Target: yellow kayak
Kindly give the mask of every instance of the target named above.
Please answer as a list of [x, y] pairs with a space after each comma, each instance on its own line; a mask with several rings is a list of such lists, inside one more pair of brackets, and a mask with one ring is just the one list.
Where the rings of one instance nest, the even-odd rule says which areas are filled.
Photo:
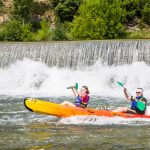
[[98, 110], [90, 108], [82, 108], [78, 107], [66, 106], [56, 103], [44, 101], [45, 100], [41, 100], [34, 98], [25, 98], [24, 103], [25, 107], [30, 111], [43, 114], [51, 115], [59, 117], [67, 117], [79, 115], [89, 115], [102, 116], [113, 117], [117, 116], [125, 118], [150, 118], [150, 116], [143, 115], [139, 114], [134, 114], [122, 113], [114, 112], [107, 110]]

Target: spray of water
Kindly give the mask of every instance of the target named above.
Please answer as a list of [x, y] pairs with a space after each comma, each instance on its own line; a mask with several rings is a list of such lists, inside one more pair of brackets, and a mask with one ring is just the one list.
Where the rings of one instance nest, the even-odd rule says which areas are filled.
[[136, 88], [141, 87], [144, 89], [145, 93], [144, 93], [146, 97], [150, 97], [149, 93], [150, 91], [150, 67], [143, 62], [136, 62], [131, 65], [113, 66], [104, 66], [97, 62], [95, 65], [89, 68], [85, 68], [84, 71], [77, 70], [73, 71], [74, 70], [55, 68], [57, 67], [50, 68], [43, 63], [39, 61], [34, 61], [29, 59], [25, 59], [21, 61], [17, 61], [15, 64], [11, 64], [11, 65], [4, 69], [0, 69], [0, 94], [11, 95], [24, 95], [28, 96], [32, 95], [45, 96], [68, 96], [73, 94], [67, 88], [67, 87], [76, 83], [79, 83], [79, 89], [82, 85], [86, 85], [90, 88], [91, 95], [109, 96], [118, 97], [123, 97], [122, 91], [121, 87], [118, 86], [116, 82], [119, 81], [123, 83], [127, 88], [130, 92], [134, 94]]
[[130, 119], [118, 117], [106, 117], [100, 116], [102, 117], [96, 116], [72, 116], [74, 117], [63, 118], [60, 120], [59, 120], [58, 124], [72, 124], [79, 125], [77, 124], [84, 125], [132, 125], [137, 126], [141, 125], [141, 123], [144, 125], [149, 125], [150, 121], [150, 119], [134, 118]]

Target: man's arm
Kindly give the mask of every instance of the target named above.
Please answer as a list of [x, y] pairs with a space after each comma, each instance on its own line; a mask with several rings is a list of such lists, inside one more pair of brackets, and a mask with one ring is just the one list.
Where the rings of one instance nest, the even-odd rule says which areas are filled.
[[124, 91], [124, 94], [127, 100], [134, 100], [134, 99], [131, 95], [131, 98], [127, 93], [127, 91], [125, 87], [123, 91]]

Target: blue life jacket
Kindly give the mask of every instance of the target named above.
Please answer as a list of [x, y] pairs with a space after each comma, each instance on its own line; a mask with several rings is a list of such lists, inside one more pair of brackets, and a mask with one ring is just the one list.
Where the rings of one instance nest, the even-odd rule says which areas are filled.
[[85, 108], [88, 104], [89, 100], [89, 96], [88, 99], [87, 103], [83, 103], [82, 100], [82, 98], [78, 95], [75, 100], [75, 103], [76, 107], [80, 107]]
[[134, 111], [139, 112], [138, 108], [137, 107], [137, 101], [136, 100], [140, 101], [139, 100], [144, 97], [142, 96], [138, 96], [135, 98], [137, 99], [132, 101], [131, 105], [131, 109], [136, 110]]

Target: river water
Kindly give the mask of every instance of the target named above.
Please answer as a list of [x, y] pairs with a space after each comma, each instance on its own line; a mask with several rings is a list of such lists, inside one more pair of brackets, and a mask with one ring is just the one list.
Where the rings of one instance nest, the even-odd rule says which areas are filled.
[[[48, 149], [57, 150], [71, 150], [82, 149], [96, 150], [100, 149], [104, 150], [113, 149], [122, 149], [126, 150], [137, 149], [149, 149], [150, 145], [150, 127], [149, 125], [150, 121], [147, 119], [123, 119], [118, 117], [114, 118], [100, 117], [92, 116], [80, 116], [72, 117], [61, 119], [51, 116], [42, 115], [33, 113], [26, 110], [23, 104], [23, 97], [19, 97], [1, 96], [0, 103], [0, 145], [2, 150], [27, 149], [35, 149], [50, 150]], [[108, 97], [94, 97], [92, 103], [91, 101], [90, 106], [94, 107], [103, 106], [113, 106], [113, 101], [118, 100]], [[45, 97], [41, 98], [49, 101], [51, 98], [54, 101], [61, 102], [67, 99], [73, 101], [72, 97]], [[110, 103], [110, 105], [107, 104]]]
[[122, 89], [115, 83], [118, 81], [123, 82], [129, 91], [134, 95], [136, 86], [144, 88], [144, 94], [147, 99], [150, 99], [150, 77], [150, 67], [143, 62], [136, 62], [130, 65], [114, 66], [109, 67], [98, 63], [91, 67], [80, 70], [73, 70], [54, 67], [50, 67], [39, 61], [35, 61], [28, 59], [24, 59], [10, 65], [6, 68], [0, 70], [0, 149], [5, 150], [21, 150], [25, 149], [30, 150], [97, 150], [106, 150], [113, 149], [130, 150], [134, 149], [145, 150], [150, 150], [150, 119], [125, 119], [117, 117], [114, 118], [90, 116], [79, 116], [60, 119], [53, 116], [42, 115], [30, 112], [24, 107], [24, 97], [34, 97], [49, 101], [60, 103], [66, 100], [73, 102], [74, 98], [70, 90], [67, 90], [67, 86], [74, 85], [77, 81], [79, 84], [79, 88], [83, 85], [87, 85], [90, 90], [90, 100], [89, 107], [97, 108], [106, 107], [110, 109], [113, 109], [120, 106], [130, 106], [129, 102], [125, 100]]

